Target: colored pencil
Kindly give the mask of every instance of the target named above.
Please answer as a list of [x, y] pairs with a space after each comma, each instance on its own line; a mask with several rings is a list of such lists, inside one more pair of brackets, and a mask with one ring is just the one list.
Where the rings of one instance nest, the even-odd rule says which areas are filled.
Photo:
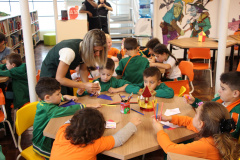
[[158, 109], [158, 105], [160, 104], [157, 103], [156, 115], [156, 119], [157, 119]]
[[142, 115], [144, 115], [144, 114], [131, 108], [131, 110], [132, 110]]
[[115, 107], [117, 105], [105, 104], [100, 104], [103, 106], [110, 106]]
[[122, 102], [123, 100], [120, 94], [119, 95], [121, 99]]
[[[155, 109], [154, 106], [154, 101], [152, 101], [153, 107], [154, 115], [156, 115]], [[155, 118], [155, 120], [157, 120], [155, 116], [154, 116]]]
[[163, 101], [162, 103], [160, 115], [160, 120], [161, 122], [162, 113], [163, 105]]

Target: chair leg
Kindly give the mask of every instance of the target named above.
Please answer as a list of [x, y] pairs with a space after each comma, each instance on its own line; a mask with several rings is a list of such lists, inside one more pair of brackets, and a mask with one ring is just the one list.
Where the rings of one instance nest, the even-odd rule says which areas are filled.
[[212, 87], [212, 71], [213, 70], [209, 69], [210, 75], [210, 79], [211, 89]]
[[14, 117], [13, 128], [13, 132], [15, 135], [15, 129], [16, 131], [15, 127], [16, 115], [16, 113], [18, 109], [14, 109]]
[[9, 121], [7, 120], [4, 121], [7, 122], [12, 136], [15, 146], [17, 149], [17, 145], [15, 137], [13, 132], [12, 127]]
[[17, 158], [17, 160], [19, 160], [21, 156], [21, 154], [19, 154]]

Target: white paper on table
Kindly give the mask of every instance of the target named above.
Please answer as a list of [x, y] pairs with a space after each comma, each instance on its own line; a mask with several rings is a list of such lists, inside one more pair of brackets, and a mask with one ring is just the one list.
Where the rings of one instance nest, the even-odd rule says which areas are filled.
[[179, 109], [180, 108], [176, 108], [174, 109], [166, 109], [165, 113], [164, 114], [164, 115], [169, 116], [181, 113]]
[[106, 121], [106, 127], [104, 128], [116, 128], [116, 122], [114, 122]]
[[172, 128], [178, 128], [179, 126], [178, 125], [174, 125], [174, 124], [169, 122], [169, 121], [164, 122], [164, 121], [159, 122], [164, 125], [168, 126]]

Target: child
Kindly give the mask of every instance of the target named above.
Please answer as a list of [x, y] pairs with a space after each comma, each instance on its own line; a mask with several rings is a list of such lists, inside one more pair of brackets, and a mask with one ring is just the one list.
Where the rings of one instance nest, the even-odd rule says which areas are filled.
[[6, 64], [1, 64], [0, 67], [0, 76], [6, 76], [11, 78], [11, 80], [8, 84], [8, 87], [6, 93], [6, 104], [7, 116], [9, 117], [8, 119], [12, 124], [11, 113], [11, 107], [10, 107], [13, 101], [14, 107], [14, 109], [20, 108], [21, 107], [28, 102], [29, 102], [29, 97], [28, 82], [27, 75], [26, 64], [21, 62], [23, 61], [22, 60], [20, 55], [15, 53], [12, 53], [6, 57]]
[[145, 69], [149, 67], [149, 61], [145, 58], [138, 55], [139, 46], [138, 45], [137, 40], [134, 38], [126, 38], [124, 42], [124, 50], [125, 50], [127, 55], [129, 55], [130, 56], [120, 60], [119, 65], [116, 69], [117, 76], [118, 75], [122, 75], [122, 79], [126, 80], [132, 83], [142, 83], [143, 81], [143, 79], [142, 74]]
[[137, 130], [136, 126], [140, 124], [141, 120], [138, 118], [132, 118], [129, 123], [116, 133], [111, 136], [103, 136], [105, 128], [105, 120], [101, 112], [95, 109], [91, 108], [86, 108], [77, 112], [72, 118], [68, 124], [64, 124], [59, 130], [56, 136], [51, 153], [51, 160], [63, 159], [67, 159], [74, 160], [81, 159], [85, 160], [96, 159], [96, 155], [106, 150], [109, 150], [115, 147], [119, 147], [129, 139]]
[[143, 80], [145, 81], [139, 84], [133, 84], [128, 85], [125, 90], [128, 93], [132, 93], [137, 94], [141, 88], [145, 87], [147, 86], [156, 91], [156, 97], [168, 98], [172, 98], [174, 96], [174, 92], [172, 88], [170, 88], [163, 83], [161, 83], [161, 74], [159, 69], [155, 67], [150, 67], [146, 69], [145, 69], [143, 73]]
[[[219, 96], [213, 99], [212, 101], [215, 101], [220, 103], [224, 105], [225, 106], [236, 124], [236, 129], [231, 132], [231, 134], [234, 138], [238, 139], [239, 138], [240, 130], [240, 115], [239, 117], [240, 111], [240, 85], [239, 81], [240, 77], [240, 72], [229, 72], [227, 73], [223, 73], [220, 77], [220, 82], [221, 80], [220, 86], [221, 86], [219, 90], [218, 89]], [[202, 101], [190, 95], [185, 95], [186, 99], [187, 99], [187, 103], [191, 104], [192, 106], [196, 108], [198, 103]]]
[[108, 54], [108, 58], [112, 58], [114, 61], [118, 62], [119, 61], [118, 56], [119, 58], [119, 54], [121, 58], [120, 59], [125, 55], [123, 54], [124, 55], [120, 55], [120, 51], [116, 48], [113, 48], [112, 45], [112, 40], [110, 35], [108, 34], [104, 34], [106, 35], [107, 43]]
[[230, 117], [227, 110], [224, 106], [219, 103], [215, 102], [207, 102], [197, 108], [194, 118], [189, 117], [185, 116], [180, 116], [176, 115], [170, 116], [159, 115], [157, 120], [159, 120], [160, 116], [162, 121], [169, 121], [174, 124], [187, 127], [188, 129], [200, 134], [201, 139], [198, 140], [191, 143], [185, 144], [177, 144], [171, 141], [168, 135], [164, 132], [161, 124], [153, 118], [153, 127], [157, 133], [157, 140], [162, 149], [166, 152], [164, 153], [171, 152], [191, 156], [196, 157], [214, 160], [221, 160], [219, 159], [228, 160], [236, 160], [240, 157], [239, 149], [239, 145], [233, 139], [229, 134], [232, 129], [234, 129], [235, 125], [233, 121]]
[[[93, 83], [97, 81], [98, 81], [101, 87], [101, 92], [107, 91], [111, 93], [115, 93], [123, 91], [125, 91], [125, 89], [130, 82], [127, 81], [122, 79], [118, 79], [112, 76], [114, 72], [115, 65], [114, 61], [110, 58], [109, 59], [108, 57], [107, 62], [105, 67], [100, 67], [99, 71], [100, 73], [100, 78], [97, 79], [93, 81]], [[86, 91], [85, 94], [87, 94]]]
[[99, 104], [93, 105], [88, 105], [78, 104], [66, 107], [62, 107], [58, 106], [60, 104], [61, 100], [72, 100], [76, 101], [77, 97], [76, 96], [72, 96], [66, 95], [62, 96], [61, 91], [61, 85], [56, 79], [47, 77], [43, 77], [42, 79], [41, 77], [35, 88], [37, 94], [41, 101], [38, 103], [35, 117], [33, 127], [33, 140], [32, 138], [33, 146], [33, 150], [40, 155], [47, 159], [49, 159], [52, 146], [54, 140], [50, 138], [43, 136], [43, 131], [50, 120], [52, 118], [67, 116], [72, 115], [78, 110], [87, 107], [100, 107], [100, 105]]
[[153, 49], [157, 44], [161, 44], [158, 38], [153, 38], [147, 42], [146, 47], [147, 47], [149, 51], [147, 55], [146, 54], [147, 57], [151, 57], [151, 56], [153, 53]]
[[181, 72], [178, 66], [178, 62], [177, 60], [171, 53], [164, 44], [159, 44], [154, 47], [153, 52], [155, 56], [155, 58], [152, 58], [151, 63], [150, 61], [150, 66], [155, 67], [166, 69], [165, 74], [165, 78], [164, 76], [163, 81], [173, 81], [174, 79], [181, 80]]
[[0, 63], [5, 64], [6, 62], [5, 58], [7, 58], [5, 57], [11, 53], [13, 53], [15, 52], [8, 47], [6, 47], [5, 42], [6, 44], [6, 39], [5, 35], [1, 32], [0, 33]]

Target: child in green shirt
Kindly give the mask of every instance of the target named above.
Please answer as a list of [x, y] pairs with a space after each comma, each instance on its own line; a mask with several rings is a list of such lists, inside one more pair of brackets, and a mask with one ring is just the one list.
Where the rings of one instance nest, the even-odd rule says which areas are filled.
[[49, 159], [50, 157], [51, 150], [54, 139], [48, 138], [43, 135], [43, 131], [50, 120], [52, 118], [54, 118], [72, 115], [78, 110], [87, 107], [100, 107], [100, 104], [93, 104], [89, 105], [77, 104], [66, 107], [63, 107], [59, 106], [60, 102], [63, 100], [72, 100], [77, 101], [78, 98], [75, 96], [66, 95], [62, 96], [61, 91], [61, 85], [56, 79], [48, 77], [44, 77], [40, 79], [35, 88], [37, 94], [41, 101], [38, 103], [35, 117], [33, 127], [33, 140], [32, 138], [33, 145], [33, 149], [36, 153], [40, 155], [46, 159]]
[[174, 96], [174, 92], [172, 88], [170, 88], [162, 82], [161, 84], [161, 74], [159, 69], [155, 67], [150, 67], [146, 69], [145, 69], [143, 73], [143, 76], [144, 82], [137, 84], [128, 85], [125, 90], [128, 93], [132, 93], [136, 94], [140, 91], [139, 90], [147, 86], [156, 91], [156, 97], [168, 98], [172, 98]]

